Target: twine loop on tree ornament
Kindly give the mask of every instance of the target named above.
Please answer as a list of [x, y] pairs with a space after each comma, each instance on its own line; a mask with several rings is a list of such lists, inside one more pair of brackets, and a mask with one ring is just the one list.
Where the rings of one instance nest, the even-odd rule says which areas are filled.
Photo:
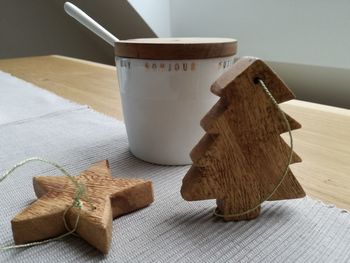
[[269, 98], [272, 103], [277, 109], [284, 121], [288, 130], [288, 132], [290, 139], [290, 153], [286, 167], [282, 176], [280, 180], [268, 196], [262, 199], [258, 204], [247, 210], [243, 212], [232, 214], [221, 214], [219, 211], [218, 207], [215, 208], [213, 214], [218, 217], [224, 218], [225, 217], [233, 217], [242, 216], [254, 211], [260, 207], [262, 203], [269, 200], [276, 192], [277, 190], [281, 185], [288, 173], [290, 164], [292, 163], [293, 153], [293, 139], [290, 125], [288, 120], [285, 114], [271, 93], [262, 79], [258, 78], [254, 79], [254, 84], [259, 84]]
[[[52, 165], [59, 170], [66, 176], [70, 179], [76, 189], [75, 195], [73, 198], [72, 204], [68, 207], [66, 209], [63, 214], [63, 222], [65, 227], [68, 232], [65, 233], [59, 236], [41, 241], [28, 243], [19, 245], [15, 245], [1, 246], [0, 250], [5, 250], [17, 248], [23, 248], [28, 247], [45, 244], [54, 241], [60, 240], [67, 236], [72, 235], [78, 235], [74, 232], [76, 232], [80, 218], [80, 214], [83, 207], [83, 204], [81, 200], [84, 197], [87, 201], [89, 203], [90, 209], [94, 210], [95, 208], [93, 205], [91, 200], [87, 194], [85, 185], [79, 182], [71, 175], [61, 166], [51, 161], [38, 157], [34, 157], [23, 160], [15, 165], [10, 169], [4, 172], [0, 177], [0, 182], [1, 182], [18, 168], [30, 162], [37, 161]], [[68, 226], [66, 218], [67, 212], [73, 208], [78, 209], [78, 213], [73, 227], [72, 229]]]

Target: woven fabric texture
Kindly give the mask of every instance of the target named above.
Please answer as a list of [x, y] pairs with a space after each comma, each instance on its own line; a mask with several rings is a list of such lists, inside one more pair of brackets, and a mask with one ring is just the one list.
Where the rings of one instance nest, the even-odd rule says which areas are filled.
[[[0, 170], [1, 174], [18, 162], [29, 157], [38, 156], [57, 162], [73, 174], [77, 174], [99, 160], [109, 159], [113, 177], [140, 178], [152, 180], [155, 193], [155, 202], [146, 208], [114, 220], [112, 243], [110, 253], [105, 257], [78, 237], [71, 236], [60, 241], [29, 248], [0, 251], [0, 262], [350, 262], [350, 213], [332, 206], [327, 206], [310, 198], [285, 201], [267, 202], [262, 205], [262, 215], [255, 220], [236, 222], [225, 222], [213, 216], [214, 201], [185, 202], [180, 195], [181, 180], [190, 166], [159, 166], [147, 163], [137, 159], [130, 154], [124, 125], [116, 120], [95, 112], [87, 107], [68, 102], [54, 95], [1, 72], [0, 77], [0, 117]], [[36, 175], [60, 175], [58, 171], [43, 163], [31, 163], [17, 171], [0, 184], [0, 241], [1, 245], [13, 243], [10, 221], [19, 212], [35, 199], [31, 178]]]

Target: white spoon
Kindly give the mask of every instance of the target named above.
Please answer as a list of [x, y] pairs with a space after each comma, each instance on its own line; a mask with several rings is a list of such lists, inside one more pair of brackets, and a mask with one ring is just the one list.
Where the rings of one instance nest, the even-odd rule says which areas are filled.
[[113, 46], [116, 44], [114, 43], [119, 41], [119, 39], [117, 38], [108, 31], [89, 16], [84, 12], [76, 6], [69, 2], [65, 2], [64, 7], [65, 12], [74, 18], [83, 25], [89, 29], [94, 33]]

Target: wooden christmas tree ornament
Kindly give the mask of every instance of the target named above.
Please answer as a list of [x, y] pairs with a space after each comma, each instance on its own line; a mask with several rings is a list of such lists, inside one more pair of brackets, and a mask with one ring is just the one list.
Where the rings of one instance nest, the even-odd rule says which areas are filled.
[[285, 114], [286, 119], [284, 119], [282, 113], [262, 87], [261, 82], [265, 85], [278, 104], [296, 98], [293, 94], [278, 76], [261, 60], [249, 57], [245, 57], [236, 62], [230, 70], [222, 75], [211, 87], [211, 91], [218, 96], [219, 100], [201, 121], [201, 125], [207, 133], [193, 149], [190, 154], [193, 164], [183, 180], [181, 191], [182, 197], [189, 201], [212, 199], [217, 199], [217, 211], [226, 221], [253, 219], [259, 215], [261, 202], [270, 196], [269, 200], [275, 200], [299, 198], [306, 196], [304, 191], [288, 167], [288, 164], [302, 161], [291, 149], [279, 135], [288, 131], [288, 120], [291, 131], [302, 126], [289, 116]]
[[57, 236], [67, 232], [64, 223], [63, 217], [66, 210], [65, 218], [68, 226], [72, 230], [76, 222], [79, 215], [79, 219], [76, 231], [78, 235], [100, 251], [106, 254], [109, 250], [111, 242], [112, 219], [122, 215], [144, 207], [153, 202], [152, 182], [139, 179], [126, 179], [112, 178], [110, 170], [107, 161], [101, 161], [75, 177], [78, 182], [84, 184], [86, 188], [86, 193], [95, 209], [92, 209], [84, 198], [81, 199], [82, 205], [82, 209], [70, 208], [76, 191], [76, 188], [67, 176], [41, 176], [33, 178], [34, 189], [38, 199], [32, 204], [20, 213], [11, 221], [14, 239], [16, 244], [23, 244], [34, 241], [43, 240]]

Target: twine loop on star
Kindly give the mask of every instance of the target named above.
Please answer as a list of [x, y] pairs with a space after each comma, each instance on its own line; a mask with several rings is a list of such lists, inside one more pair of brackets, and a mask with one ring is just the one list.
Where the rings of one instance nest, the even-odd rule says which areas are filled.
[[[76, 232], [79, 222], [80, 218], [80, 214], [83, 207], [82, 198], [86, 199], [89, 205], [91, 210], [97, 209], [93, 205], [91, 200], [86, 191], [86, 186], [82, 183], [79, 182], [71, 175], [61, 166], [51, 161], [38, 157], [31, 157], [20, 162], [15, 165], [10, 169], [4, 172], [0, 177], [0, 183], [17, 169], [22, 166], [30, 162], [37, 161], [52, 165], [59, 170], [66, 176], [70, 179], [74, 186], [76, 190], [71, 205], [67, 207], [63, 214], [63, 222], [65, 227], [68, 232], [65, 233], [59, 236], [41, 241], [17, 245], [0, 246], [0, 250], [7, 250], [17, 248], [23, 248], [28, 247], [45, 244], [54, 241], [60, 240], [67, 236], [72, 235], [77, 235]], [[78, 209], [78, 213], [76, 217], [74, 225], [72, 229], [68, 226], [66, 216], [68, 211], [73, 208]]]

